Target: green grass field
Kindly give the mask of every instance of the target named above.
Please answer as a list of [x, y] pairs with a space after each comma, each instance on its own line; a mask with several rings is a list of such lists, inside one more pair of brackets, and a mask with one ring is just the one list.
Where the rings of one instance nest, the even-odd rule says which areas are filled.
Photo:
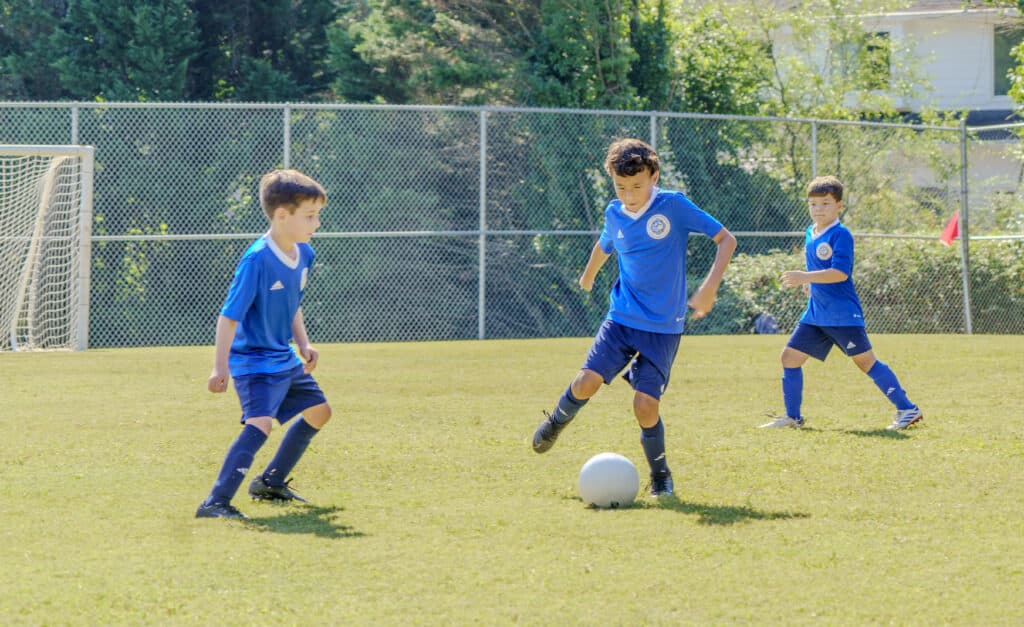
[[[575, 496], [578, 469], [593, 453], [622, 452], [647, 473], [627, 385], [618, 381], [597, 395], [549, 453], [538, 457], [528, 446], [533, 430], [579, 367], [590, 339], [437, 343], [322, 345], [318, 378], [334, 408], [334, 417], [297, 467], [293, 486], [316, 505], [275, 506], [238, 497], [234, 503], [253, 519], [246, 523], [192, 518], [238, 429], [235, 393], [206, 393], [213, 348], [197, 347], [0, 355], [0, 620], [1, 624], [602, 624], [907, 624], [1003, 625], [1024, 623], [1024, 336], [878, 336], [874, 346], [926, 413], [924, 425], [899, 434], [884, 430], [894, 412], [868, 378], [843, 356], [805, 366], [807, 430], [758, 431], [764, 412], [781, 410], [778, 358], [785, 337], [685, 337], [662, 408], [678, 498], [661, 504], [643, 495], [631, 509], [590, 510]], [[277, 428], [253, 465], [262, 470], [281, 438]]]

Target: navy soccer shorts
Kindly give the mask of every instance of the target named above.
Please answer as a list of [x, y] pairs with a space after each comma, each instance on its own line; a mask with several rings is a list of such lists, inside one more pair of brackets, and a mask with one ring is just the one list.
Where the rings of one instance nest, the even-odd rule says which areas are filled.
[[837, 346], [848, 356], [852, 357], [868, 351], [872, 348], [864, 327], [852, 326], [821, 326], [799, 323], [787, 342], [787, 346], [793, 348], [824, 362], [833, 345]]
[[634, 389], [659, 399], [667, 387], [671, 370], [680, 342], [681, 334], [666, 334], [644, 331], [625, 326], [610, 320], [605, 320], [598, 331], [582, 368], [597, 372], [608, 385], [620, 371], [629, 366], [626, 378]]
[[303, 366], [297, 366], [291, 370], [275, 373], [259, 373], [235, 377], [234, 383], [242, 408], [241, 423], [250, 418], [268, 416], [273, 417], [283, 424], [306, 409], [326, 402], [326, 398], [316, 382], [310, 374], [304, 373]]

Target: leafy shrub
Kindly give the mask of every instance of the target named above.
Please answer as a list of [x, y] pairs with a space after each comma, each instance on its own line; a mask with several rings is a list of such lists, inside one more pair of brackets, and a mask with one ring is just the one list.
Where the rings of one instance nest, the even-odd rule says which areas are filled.
[[[869, 332], [890, 333], [962, 333], [965, 329], [961, 260], [958, 246], [944, 247], [933, 240], [903, 240], [858, 238], [854, 278], [864, 309]], [[780, 279], [783, 271], [804, 268], [803, 252], [773, 250], [766, 254], [737, 254], [727, 271], [715, 310], [707, 319], [690, 325], [689, 332], [696, 334], [753, 333], [755, 320], [763, 313], [770, 314], [778, 321], [782, 334], [792, 331], [805, 307], [806, 298], [801, 290], [782, 288]], [[972, 241], [970, 253], [973, 332], [978, 333], [1024, 333], [1024, 241]], [[698, 279], [691, 279], [691, 285], [697, 285]]]

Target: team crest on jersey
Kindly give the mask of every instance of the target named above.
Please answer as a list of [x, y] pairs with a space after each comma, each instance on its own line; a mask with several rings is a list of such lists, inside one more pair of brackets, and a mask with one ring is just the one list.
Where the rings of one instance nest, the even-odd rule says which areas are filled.
[[306, 286], [307, 282], [308, 274], [308, 267], [303, 267], [301, 274], [300, 286], [300, 290], [304, 290]]
[[826, 242], [821, 242], [816, 248], [815, 252], [818, 259], [823, 260], [827, 260], [831, 258], [833, 254], [833, 250], [830, 245]]
[[670, 231], [670, 222], [663, 214], [655, 214], [650, 217], [646, 224], [646, 231], [649, 237], [656, 240], [662, 239], [668, 235]]

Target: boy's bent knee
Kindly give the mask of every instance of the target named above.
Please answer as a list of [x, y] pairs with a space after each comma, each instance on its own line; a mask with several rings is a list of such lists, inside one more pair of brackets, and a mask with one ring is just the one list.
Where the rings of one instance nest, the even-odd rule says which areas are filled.
[[588, 399], [596, 394], [604, 382], [603, 378], [597, 372], [583, 368], [578, 374], [572, 383], [571, 387], [573, 394], [577, 399], [582, 400]]
[[309, 425], [319, 430], [329, 421], [332, 415], [332, 409], [328, 403], [323, 403], [309, 408], [302, 413], [303, 417]]
[[650, 428], [657, 424], [660, 413], [660, 400], [648, 394], [639, 391], [635, 393], [633, 404], [634, 413], [637, 420], [641, 427], [646, 428]]
[[877, 359], [871, 350], [852, 356], [851, 358], [857, 366], [862, 372], [867, 373], [870, 371], [877, 361]]
[[781, 365], [785, 368], [796, 368], [800, 367], [806, 362], [809, 357], [807, 354], [787, 346], [783, 350], [780, 356]]
[[247, 418], [244, 422], [244, 424], [252, 426], [258, 429], [268, 436], [272, 430], [273, 422], [273, 418], [269, 416], [261, 416], [259, 417], [255, 417]]

